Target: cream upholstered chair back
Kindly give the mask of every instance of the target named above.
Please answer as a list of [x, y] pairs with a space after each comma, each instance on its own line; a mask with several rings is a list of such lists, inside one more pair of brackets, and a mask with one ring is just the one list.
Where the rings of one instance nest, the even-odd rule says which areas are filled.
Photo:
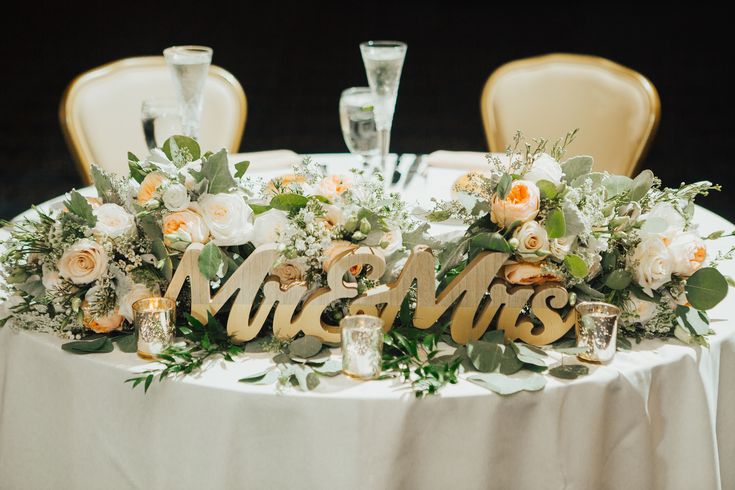
[[[90, 166], [93, 163], [123, 176], [128, 174], [127, 152], [131, 151], [140, 157], [147, 155], [148, 151], [141, 124], [141, 104], [144, 99], [174, 96], [174, 85], [163, 56], [151, 56], [124, 59], [101, 66], [84, 73], [72, 81], [65, 91], [60, 107], [60, 119], [65, 138], [85, 182], [91, 183]], [[200, 137], [202, 149], [216, 151], [224, 147], [233, 153], [238, 151], [244, 128], [247, 112], [246, 98], [242, 87], [233, 75], [218, 66], [211, 66], [205, 88]]]
[[545, 138], [553, 140], [576, 128], [580, 130], [575, 140], [568, 148], [567, 155], [588, 154], [595, 158], [595, 170], [628, 175], [632, 175], [643, 157], [656, 130], [660, 115], [660, 104], [657, 92], [651, 82], [637, 72], [605, 59], [591, 56], [564, 54], [553, 54], [510, 62], [500, 67], [486, 81], [481, 100], [481, 111], [490, 151], [502, 151], [512, 142], [515, 132], [520, 129], [527, 138]]

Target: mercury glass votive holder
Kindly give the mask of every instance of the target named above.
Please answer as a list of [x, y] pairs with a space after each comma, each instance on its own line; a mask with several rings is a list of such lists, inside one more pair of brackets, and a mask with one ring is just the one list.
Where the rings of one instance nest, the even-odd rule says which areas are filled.
[[577, 314], [576, 330], [578, 347], [587, 349], [576, 356], [581, 360], [598, 363], [604, 363], [610, 361], [615, 355], [617, 344], [617, 326], [620, 310], [617, 306], [602, 302], [582, 302], [575, 307]]
[[341, 330], [342, 364], [342, 370], [344, 374], [357, 379], [365, 380], [377, 378], [381, 372], [383, 337], [383, 323], [380, 318], [368, 315], [356, 315], [343, 318], [340, 323]]
[[143, 298], [133, 303], [134, 323], [137, 335], [137, 352], [140, 357], [147, 359], [153, 359], [173, 343], [175, 328], [175, 301], [171, 299], [162, 297]]

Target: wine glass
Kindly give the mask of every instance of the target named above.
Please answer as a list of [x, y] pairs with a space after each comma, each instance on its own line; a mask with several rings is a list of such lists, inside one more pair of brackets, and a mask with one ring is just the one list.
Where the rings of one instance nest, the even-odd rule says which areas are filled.
[[175, 46], [165, 49], [163, 53], [172, 75], [177, 97], [181, 111], [183, 134], [196, 139], [199, 135], [203, 96], [203, 91], [212, 57], [213, 50], [207, 46]]
[[345, 144], [351, 153], [357, 155], [365, 167], [371, 158], [378, 154], [378, 139], [374, 115], [372, 93], [370, 87], [352, 87], [343, 91], [340, 98], [339, 105], [340, 122]]
[[406, 53], [407, 47], [405, 43], [394, 41], [368, 41], [360, 44], [361, 52], [368, 80], [373, 97], [376, 127], [378, 131], [379, 149], [381, 160], [381, 166], [384, 172], [387, 170], [387, 157], [389, 152], [390, 134], [402, 69]]
[[157, 147], [170, 136], [177, 134], [181, 134], [182, 130], [181, 118], [179, 106], [177, 100], [171, 97], [145, 99], [141, 105], [141, 119], [145, 140], [148, 147], [151, 150]]

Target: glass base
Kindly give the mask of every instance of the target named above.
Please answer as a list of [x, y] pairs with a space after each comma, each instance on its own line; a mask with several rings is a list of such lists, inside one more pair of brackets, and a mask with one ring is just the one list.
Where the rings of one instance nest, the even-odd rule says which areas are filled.
[[380, 374], [376, 375], [361, 376], [361, 375], [342, 370], [342, 373], [349, 377], [349, 378], [360, 381], [365, 381], [374, 380], [380, 377]]

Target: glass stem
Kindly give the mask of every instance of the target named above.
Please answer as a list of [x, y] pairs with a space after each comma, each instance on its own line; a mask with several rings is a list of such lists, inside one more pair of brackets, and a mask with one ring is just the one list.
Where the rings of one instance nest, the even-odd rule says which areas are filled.
[[381, 169], [385, 178], [389, 180], [387, 165], [387, 160], [389, 152], [390, 140], [390, 129], [380, 129], [379, 132], [380, 158], [381, 160]]

